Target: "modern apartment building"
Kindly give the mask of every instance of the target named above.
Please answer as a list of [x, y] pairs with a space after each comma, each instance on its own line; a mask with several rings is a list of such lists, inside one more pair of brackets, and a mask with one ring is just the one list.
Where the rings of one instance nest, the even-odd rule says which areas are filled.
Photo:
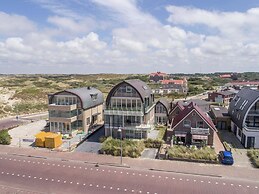
[[48, 94], [49, 102], [48, 109], [49, 113], [50, 131], [53, 132], [59, 132], [63, 134], [68, 134], [72, 136], [79, 131], [82, 131], [86, 133], [90, 132], [96, 125], [103, 124], [103, 103], [104, 101], [102, 92], [92, 87], [86, 87], [82, 88], [70, 89], [58, 92], [54, 94]]
[[156, 103], [155, 110], [155, 118], [156, 124], [165, 125], [168, 123], [168, 120], [170, 108], [171, 107], [170, 104], [167, 99], [163, 98], [159, 99]]
[[155, 118], [155, 109], [154, 96], [151, 91], [149, 87], [146, 83], [137, 79], [132, 80], [127, 80], [123, 81], [112, 88], [107, 97], [106, 102], [106, 107], [104, 111], [105, 119], [105, 136], [111, 136], [115, 138], [120, 138], [120, 130], [121, 130], [123, 138], [127, 138], [140, 139], [148, 137], [148, 132], [154, 128]]
[[255, 90], [248, 88], [242, 88], [233, 99], [230, 104], [229, 109], [228, 111], [231, 117], [232, 122], [231, 123], [231, 128], [234, 133], [239, 140], [240, 140], [242, 145], [246, 148], [259, 148], [259, 90]]

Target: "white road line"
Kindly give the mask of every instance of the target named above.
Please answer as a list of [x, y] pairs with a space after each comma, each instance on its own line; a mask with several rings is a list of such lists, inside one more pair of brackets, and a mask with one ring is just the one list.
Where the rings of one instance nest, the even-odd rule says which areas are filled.
[[134, 193], [134, 190], [132, 190], [132, 193]]
[[87, 170], [87, 168], [84, 169]]
[[77, 184], [78, 185], [79, 185], [78, 181]]
[[256, 189], [259, 187], [255, 186], [255, 190]]
[[72, 182], [71, 180], [70, 184], [74, 183]]
[[199, 182], [203, 183], [205, 181], [202, 180]]
[[106, 187], [107, 186], [103, 186], [104, 190]]
[[232, 186], [235, 185], [231, 183], [230, 185]]
[[241, 185], [237, 185], [240, 187], [241, 187]]
[[124, 189], [125, 192], [127, 192], [127, 189]]
[[110, 187], [111, 191], [113, 188], [114, 187]]
[[118, 192], [120, 189], [121, 188], [117, 188]]
[[88, 185], [91, 187], [92, 187], [92, 184]]
[[52, 183], [54, 180], [55, 179], [51, 179]]
[[181, 178], [178, 180], [182, 181], [184, 179]]
[[72, 167], [75, 169], [76, 167], [77, 166]]
[[63, 181], [63, 183], [66, 183], [66, 181]]
[[247, 189], [248, 188], [251, 186], [247, 185]]
[[218, 184], [218, 182], [215, 182], [215, 184]]
[[223, 185], [225, 185], [227, 184], [223, 182]]

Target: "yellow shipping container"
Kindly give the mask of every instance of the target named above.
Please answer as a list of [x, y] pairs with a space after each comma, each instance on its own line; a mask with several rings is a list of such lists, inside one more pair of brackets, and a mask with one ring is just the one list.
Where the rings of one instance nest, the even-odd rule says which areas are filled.
[[45, 147], [48, 148], [55, 148], [59, 147], [62, 143], [62, 136], [60, 134], [56, 134], [52, 133], [50, 134], [48, 134], [45, 138]]
[[38, 147], [45, 147], [45, 137], [47, 133], [45, 132], [40, 132], [34, 136], [36, 137], [35, 141], [35, 145]]

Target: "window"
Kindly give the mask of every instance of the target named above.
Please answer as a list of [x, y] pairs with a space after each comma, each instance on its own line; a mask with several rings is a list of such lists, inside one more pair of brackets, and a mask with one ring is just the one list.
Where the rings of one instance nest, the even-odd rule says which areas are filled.
[[204, 122], [202, 121], [197, 121], [196, 126], [198, 128], [203, 128], [204, 126]]
[[190, 128], [191, 126], [191, 121], [189, 120], [184, 120], [183, 125], [185, 127], [186, 127]]
[[241, 130], [239, 128], [238, 132], [238, 136], [241, 137]]
[[131, 93], [132, 91], [132, 87], [128, 86], [126, 86], [126, 93]]
[[91, 124], [90, 123], [90, 117], [88, 117], [87, 120], [87, 125]]
[[94, 101], [97, 100], [97, 95], [99, 94], [90, 94], [90, 95], [93, 101], [94, 99]]

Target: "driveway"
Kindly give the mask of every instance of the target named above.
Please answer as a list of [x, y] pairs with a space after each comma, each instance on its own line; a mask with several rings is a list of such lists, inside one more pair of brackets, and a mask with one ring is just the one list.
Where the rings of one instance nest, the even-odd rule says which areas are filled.
[[75, 151], [80, 152], [99, 153], [98, 152], [101, 148], [101, 143], [99, 141], [100, 137], [102, 137], [105, 135], [104, 131], [104, 127], [102, 127], [96, 131], [91, 135], [82, 143], [75, 149]]
[[142, 154], [141, 157], [142, 158], [156, 159], [156, 154], [157, 156], [158, 149], [154, 148], [146, 148], [146, 150], [145, 148]]
[[247, 148], [246, 150], [237, 138], [233, 133], [226, 130], [220, 130], [220, 137], [222, 141], [226, 141], [231, 147], [232, 155], [233, 153], [234, 162], [234, 166], [241, 167], [251, 167], [252, 169], [252, 165], [247, 155]]

